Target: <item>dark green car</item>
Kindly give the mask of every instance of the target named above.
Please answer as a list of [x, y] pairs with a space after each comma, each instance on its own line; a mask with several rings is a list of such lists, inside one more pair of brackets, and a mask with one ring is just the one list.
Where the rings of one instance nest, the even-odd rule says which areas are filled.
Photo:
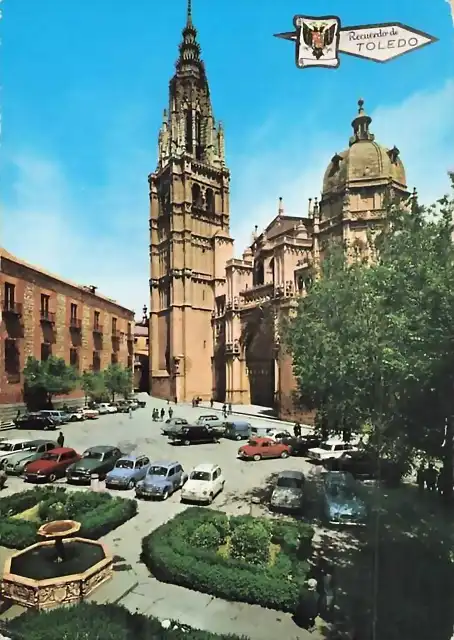
[[83, 454], [81, 459], [67, 468], [66, 474], [67, 482], [73, 484], [90, 484], [92, 475], [97, 475], [100, 479], [104, 479], [107, 474], [114, 468], [116, 462], [123, 454], [118, 447], [105, 445], [88, 448]]

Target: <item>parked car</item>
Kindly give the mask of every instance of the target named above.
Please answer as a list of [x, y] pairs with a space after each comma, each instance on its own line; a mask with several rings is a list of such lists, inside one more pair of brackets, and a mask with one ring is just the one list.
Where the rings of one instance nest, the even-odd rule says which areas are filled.
[[81, 409], [81, 411], [87, 420], [92, 420], [96, 419], [99, 417], [99, 413], [98, 409], [86, 407], [85, 407]]
[[118, 489], [133, 489], [139, 481], [145, 477], [150, 465], [150, 461], [147, 456], [139, 455], [121, 456], [116, 462], [112, 470], [106, 476], [105, 482], [107, 488]]
[[134, 400], [137, 404], [139, 409], [140, 408], [146, 408], [146, 401], [138, 399], [139, 398], [134, 398]]
[[238, 457], [245, 460], [251, 459], [257, 461], [268, 458], [288, 458], [291, 454], [291, 447], [282, 443], [276, 442], [268, 437], [251, 438], [247, 444], [242, 446], [238, 451]]
[[129, 411], [129, 405], [124, 401], [119, 401], [114, 403], [117, 408], [117, 412], [120, 413], [128, 413]]
[[88, 448], [84, 452], [79, 460], [67, 468], [66, 473], [66, 478], [68, 483], [81, 484], [90, 484], [92, 475], [96, 473], [102, 480], [113, 469], [117, 460], [123, 456], [122, 452], [116, 447], [109, 445], [102, 445]]
[[337, 471], [330, 471], [325, 474], [323, 490], [323, 504], [325, 516], [330, 524], [359, 525], [365, 524], [367, 513], [366, 505], [359, 495], [359, 488], [355, 480], [351, 474]]
[[384, 459], [377, 459], [376, 455], [370, 451], [359, 450], [345, 452], [338, 458], [331, 458], [325, 461], [324, 465], [327, 470], [334, 471], [342, 471], [351, 474], [354, 478], [367, 479], [374, 479], [379, 477], [385, 481], [395, 476], [398, 471], [396, 463], [390, 460]]
[[224, 435], [225, 438], [239, 441], [249, 439], [251, 435], [251, 425], [249, 422], [242, 420], [230, 420], [225, 423]]
[[216, 496], [223, 491], [225, 485], [225, 481], [220, 467], [215, 464], [200, 464], [192, 470], [186, 483], [181, 490], [181, 501], [187, 501], [202, 502], [211, 504]]
[[71, 422], [76, 422], [83, 421], [87, 418], [86, 417], [82, 409], [78, 408], [79, 409], [70, 409], [67, 413], [68, 421]]
[[13, 421], [18, 429], [39, 430], [55, 430], [57, 426], [56, 422], [48, 416], [43, 415], [37, 412], [32, 412], [20, 416]]
[[97, 408], [99, 415], [111, 414], [119, 412], [118, 411], [118, 409], [116, 405], [109, 403], [100, 403]]
[[203, 443], [218, 442], [218, 435], [210, 427], [202, 425], [195, 425], [193, 426], [184, 426], [177, 430], [170, 432], [168, 436], [169, 441], [175, 444], [179, 443], [187, 446], [192, 444]]
[[39, 413], [44, 416], [50, 417], [57, 425], [61, 425], [67, 423], [69, 420], [68, 414], [61, 410], [41, 410]]
[[224, 427], [225, 420], [218, 415], [214, 414], [207, 414], [199, 416], [195, 424], [198, 425], [203, 425], [215, 427]]
[[190, 426], [187, 420], [183, 418], [168, 418], [161, 429], [161, 435], [167, 435], [171, 432], [179, 429], [183, 426]]
[[165, 500], [173, 493], [177, 490], [182, 488], [187, 481], [188, 477], [180, 463], [175, 461], [171, 462], [167, 461], [160, 461], [151, 463], [145, 476], [136, 486], [136, 498], [158, 498]]
[[316, 448], [321, 444], [322, 440], [320, 436], [313, 434], [308, 434], [298, 437], [292, 436], [281, 440], [284, 444], [288, 444], [292, 450], [292, 455], [297, 456], [306, 456], [309, 449]]
[[272, 493], [270, 503], [272, 508], [293, 511], [299, 511], [303, 508], [304, 500], [305, 477], [303, 472], [299, 471], [293, 471], [289, 470], [280, 472], [278, 475], [275, 487]]
[[272, 429], [268, 432], [266, 437], [270, 438], [277, 442], [281, 442], [285, 439], [291, 438], [292, 434], [287, 430], [281, 429]]
[[8, 475], [22, 475], [27, 465], [32, 462], [41, 459], [45, 453], [58, 447], [57, 442], [46, 440], [34, 440], [31, 447], [28, 451], [23, 450], [10, 456], [7, 460], [4, 469]]
[[5, 439], [0, 442], [0, 468], [4, 467], [11, 456], [17, 453], [26, 451], [30, 451], [33, 445], [33, 441], [29, 439]]
[[341, 457], [345, 452], [356, 451], [358, 442], [357, 440], [353, 440], [348, 443], [339, 438], [332, 438], [323, 442], [317, 447], [309, 449], [307, 453], [307, 458], [316, 463], [322, 463], [327, 460]]
[[24, 480], [28, 482], [53, 482], [58, 478], [64, 477], [66, 469], [72, 464], [80, 459], [80, 455], [72, 448], [58, 447], [44, 454], [41, 458], [28, 464], [24, 473]]

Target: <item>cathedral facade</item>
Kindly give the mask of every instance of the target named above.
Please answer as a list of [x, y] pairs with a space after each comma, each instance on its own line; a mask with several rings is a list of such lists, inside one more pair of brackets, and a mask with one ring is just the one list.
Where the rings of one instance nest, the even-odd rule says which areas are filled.
[[307, 418], [296, 398], [291, 358], [280, 343], [279, 330], [282, 318], [292, 313], [298, 297], [304, 295], [308, 281], [316, 271], [330, 241], [337, 240], [357, 250], [365, 247], [367, 229], [383, 219], [386, 196], [391, 193], [402, 198], [408, 197], [404, 168], [397, 148], [388, 149], [378, 144], [370, 130], [371, 118], [365, 113], [363, 101], [359, 101], [347, 149], [332, 156], [324, 176], [321, 198], [309, 199], [306, 216], [286, 216], [282, 198], [278, 199], [277, 214], [264, 231], [254, 230], [252, 242], [239, 259], [234, 257], [234, 242], [231, 236], [229, 203], [230, 175], [225, 159], [223, 126], [214, 117], [207, 78], [189, 7], [175, 73], [169, 84], [169, 102], [159, 135], [157, 169], [149, 178], [150, 214], [150, 389], [153, 396], [189, 401], [196, 397], [235, 404], [253, 404], [276, 408], [281, 416]]

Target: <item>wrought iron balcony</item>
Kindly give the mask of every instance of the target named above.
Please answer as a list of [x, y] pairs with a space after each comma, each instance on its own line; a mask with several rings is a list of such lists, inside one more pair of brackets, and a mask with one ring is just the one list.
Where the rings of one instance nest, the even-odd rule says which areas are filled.
[[120, 330], [116, 329], [112, 329], [111, 334], [112, 339], [120, 339]]
[[43, 323], [55, 324], [55, 313], [41, 308], [40, 313], [40, 321]]
[[99, 324], [100, 323], [95, 323], [93, 327], [93, 333], [101, 335], [103, 334], [103, 325]]
[[71, 317], [69, 322], [71, 323], [69, 325], [71, 330], [75, 330], [80, 331], [82, 327], [82, 323], [81, 319], [75, 317]]
[[3, 301], [2, 307], [3, 313], [18, 316], [18, 317], [22, 316], [23, 307], [22, 303], [18, 303], [14, 301], [6, 300], [7, 301]]

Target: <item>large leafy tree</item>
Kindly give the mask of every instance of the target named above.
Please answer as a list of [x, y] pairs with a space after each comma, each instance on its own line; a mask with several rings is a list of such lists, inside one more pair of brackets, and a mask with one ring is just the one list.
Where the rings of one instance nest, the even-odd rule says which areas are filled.
[[95, 401], [101, 401], [108, 398], [108, 394], [105, 385], [104, 377], [102, 372], [90, 371], [84, 371], [81, 377], [81, 387], [85, 395], [85, 404], [88, 398]]
[[132, 387], [132, 374], [131, 370], [117, 363], [118, 364], [110, 364], [103, 372], [104, 383], [107, 390], [111, 395], [113, 401], [116, 395], [122, 395], [126, 397], [131, 393]]
[[25, 393], [33, 397], [36, 402], [48, 405], [52, 404], [52, 398], [57, 395], [66, 395], [75, 389], [78, 381], [78, 377], [77, 373], [73, 367], [66, 364], [64, 359], [53, 356], [44, 361], [40, 361], [33, 357], [28, 358], [24, 369]]
[[374, 259], [371, 265], [360, 259], [347, 262], [344, 247], [331, 247], [320, 274], [305, 297], [299, 303], [297, 314], [286, 333], [288, 346], [293, 355], [294, 370], [303, 400], [323, 414], [329, 427], [370, 425], [375, 443], [402, 458], [416, 448], [443, 457], [448, 467], [452, 460], [452, 436], [451, 417], [454, 412], [454, 253], [452, 237], [453, 198], [446, 197], [429, 210], [419, 206], [412, 200], [412, 206], [389, 204], [385, 226], [370, 238], [370, 249]]

